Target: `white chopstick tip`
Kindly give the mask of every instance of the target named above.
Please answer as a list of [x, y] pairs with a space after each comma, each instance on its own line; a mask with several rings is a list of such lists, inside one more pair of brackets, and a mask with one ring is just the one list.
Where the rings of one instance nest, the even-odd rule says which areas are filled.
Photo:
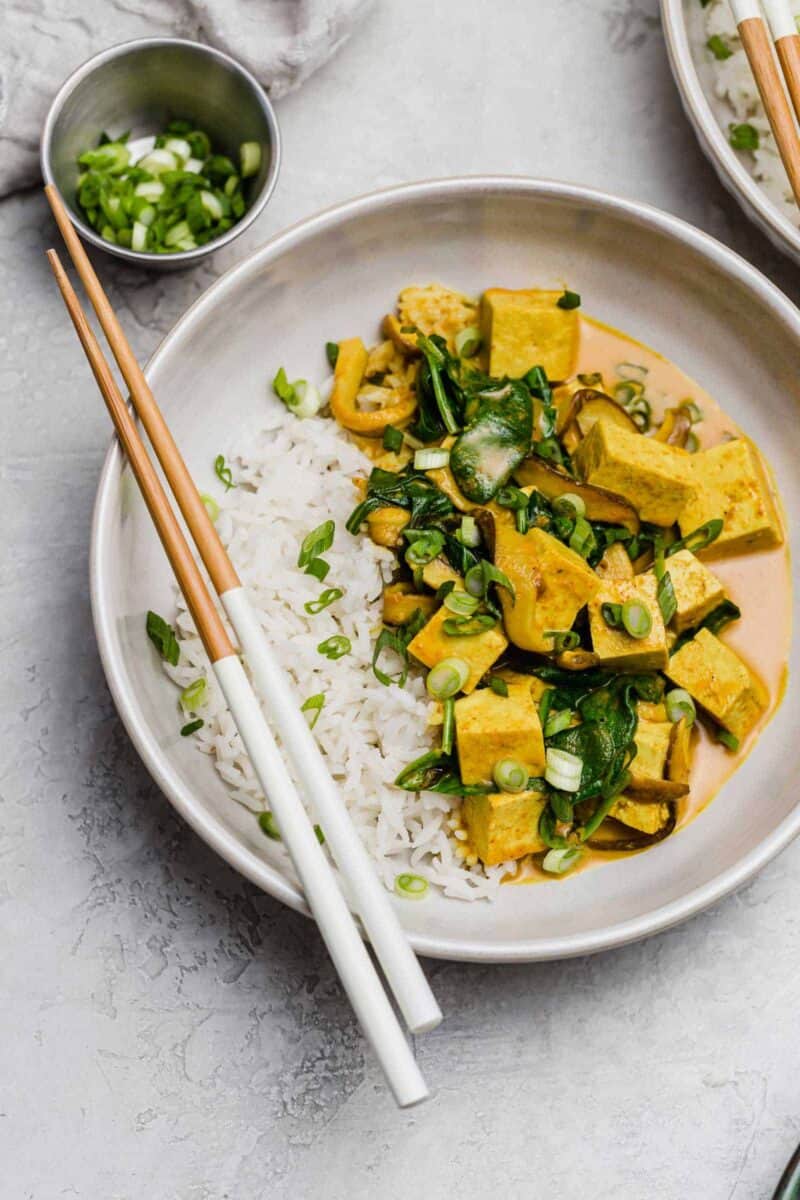
[[762, 13], [759, 5], [758, 0], [730, 0], [730, 6], [737, 26], [746, 20], [755, 18], [762, 19]]
[[762, 0], [772, 38], [776, 41], [784, 37], [792, 37], [798, 34], [797, 26], [788, 0]]

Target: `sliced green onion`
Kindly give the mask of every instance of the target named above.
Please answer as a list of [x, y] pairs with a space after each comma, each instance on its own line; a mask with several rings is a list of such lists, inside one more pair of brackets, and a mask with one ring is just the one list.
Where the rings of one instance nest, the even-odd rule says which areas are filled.
[[311, 560], [305, 568], [305, 573], [317, 579], [318, 582], [324, 582], [330, 570], [330, 564], [323, 559], [319, 557]]
[[224, 214], [222, 205], [219, 199], [211, 192], [202, 189], [199, 194], [201, 203], [213, 220], [220, 220]]
[[316, 615], [328, 607], [345, 594], [341, 588], [331, 588], [323, 591], [317, 600], [306, 602], [304, 605], [304, 611], [310, 615]]
[[164, 193], [165, 189], [165, 185], [161, 182], [157, 180], [148, 180], [139, 182], [134, 188], [134, 195], [143, 198], [149, 202], [158, 201]]
[[506, 698], [509, 696], [509, 691], [507, 682], [500, 676], [492, 675], [489, 680], [489, 685], [492, 691], [497, 695]]
[[696, 434], [691, 430], [687, 436], [685, 448], [690, 453], [697, 453], [700, 448], [700, 443]]
[[247, 178], [253, 176], [259, 171], [261, 163], [262, 153], [260, 143], [251, 141], [242, 143], [240, 147], [240, 154], [241, 172], [242, 178]]
[[122, 173], [130, 163], [130, 152], [126, 146], [119, 141], [106, 143], [81, 155], [78, 159], [78, 164], [103, 173], [113, 175]]
[[600, 609], [601, 616], [605, 622], [610, 628], [617, 629], [622, 628], [622, 605], [618, 603], [605, 602], [601, 604]]
[[187, 221], [181, 220], [168, 229], [164, 237], [164, 244], [169, 247], [175, 247], [181, 242], [187, 239], [191, 238], [191, 230]]
[[179, 165], [178, 160], [174, 154], [162, 148], [156, 148], [143, 158], [137, 162], [136, 166], [152, 175], [160, 175], [167, 171], [175, 171]]
[[146, 250], [147, 234], [147, 225], [136, 220], [133, 225], [131, 237], [131, 249], [140, 252]]
[[301, 706], [300, 711], [305, 714], [309, 728], [313, 730], [319, 718], [320, 713], [324, 705], [325, 699], [324, 693], [318, 693], [305, 700]]
[[650, 633], [652, 628], [652, 617], [650, 611], [644, 603], [638, 600], [630, 599], [623, 603], [621, 613], [622, 625], [626, 632], [632, 637], [639, 640], [646, 638]]
[[198, 731], [205, 723], [202, 718], [197, 718], [182, 726], [180, 732], [180, 736], [187, 737]]
[[163, 142], [163, 149], [171, 153], [184, 162], [192, 157], [192, 148], [188, 141], [182, 138], [172, 137]]
[[482, 343], [482, 338], [479, 328], [474, 326], [470, 326], [459, 331], [455, 336], [454, 342], [456, 353], [460, 358], [470, 358], [475, 356], [478, 352]]
[[458, 540], [465, 546], [469, 548], [475, 548], [480, 545], [481, 539], [481, 535], [476, 521], [474, 517], [468, 515], [461, 517], [461, 523], [458, 535]]
[[579, 863], [584, 851], [575, 847], [548, 850], [542, 862], [542, 867], [546, 872], [559, 875], [566, 873]]
[[422, 470], [437, 469], [448, 465], [450, 457], [450, 453], [449, 449], [441, 448], [423, 448], [416, 451], [414, 457], [414, 467], [418, 470]]
[[706, 47], [718, 61], [723, 61], [731, 57], [733, 52], [724, 39], [718, 34], [714, 34], [706, 41]]
[[404, 872], [397, 875], [394, 882], [395, 893], [402, 899], [422, 900], [429, 890], [429, 881], [420, 875]]
[[470, 616], [475, 613], [478, 608], [480, 602], [477, 598], [464, 591], [456, 590], [451, 590], [444, 599], [443, 603], [446, 608], [457, 615], [464, 616]]
[[578, 756], [568, 751], [549, 746], [546, 750], [546, 766], [544, 778], [553, 787], [559, 790], [571, 793], [579, 791], [583, 768], [583, 760]]
[[323, 830], [319, 824], [314, 824], [313, 829], [319, 843], [321, 845], [325, 844], [325, 836]]
[[183, 170], [192, 174], [200, 174], [203, 166], [203, 162], [201, 158], [190, 157], [183, 165]]
[[269, 810], [259, 813], [258, 822], [261, 830], [266, 836], [272, 840], [281, 840], [281, 836], [277, 824], [273, 815]]
[[705, 523], [682, 538], [672, 543], [665, 551], [665, 556], [668, 557], [682, 549], [686, 549], [695, 554], [706, 548], [721, 534], [724, 526], [724, 519], [716, 518]]
[[481, 598], [485, 597], [491, 584], [505, 588], [515, 601], [515, 588], [505, 573], [500, 570], [491, 563], [484, 559], [467, 571], [465, 577], [465, 589], [472, 595]]
[[561, 709], [552, 711], [548, 714], [544, 728], [544, 737], [549, 738], [569, 727], [572, 720], [572, 713], [570, 709]]
[[178, 665], [180, 654], [180, 648], [173, 627], [159, 615], [149, 609], [146, 616], [146, 633], [158, 651], [162, 659], [174, 666]]
[[580, 295], [576, 292], [566, 289], [556, 302], [558, 307], [565, 310], [571, 310], [580, 307], [581, 301]]
[[584, 517], [586, 512], [586, 507], [584, 499], [575, 493], [564, 493], [553, 501], [553, 511], [560, 515], [579, 517]]
[[679, 407], [688, 413], [692, 424], [700, 423], [703, 419], [703, 412], [694, 400], [687, 398], [681, 402]]
[[528, 773], [524, 766], [519, 761], [512, 758], [508, 758], [498, 761], [493, 768], [493, 780], [500, 791], [511, 793], [517, 793], [525, 790], [528, 780]]
[[545, 630], [542, 635], [553, 640], [553, 653], [559, 653], [566, 651], [576, 649], [580, 644], [580, 636], [576, 631], [568, 630], [564, 631], [552, 630]]
[[233, 481], [232, 473], [231, 469], [227, 466], [223, 455], [218, 455], [215, 460], [214, 465], [215, 473], [220, 481], [224, 484], [226, 492], [232, 488], [237, 486]]
[[200, 498], [206, 510], [211, 521], [216, 522], [220, 513], [220, 506], [213, 497], [205, 493], [201, 493]]
[[207, 702], [208, 683], [205, 677], [201, 676], [190, 684], [181, 692], [180, 699], [181, 706], [188, 712], [196, 712], [199, 708], [204, 706]]
[[748, 151], [757, 151], [760, 146], [760, 137], [757, 129], [751, 123], [742, 123], [738, 124], [732, 123], [729, 127], [729, 143], [735, 150]]
[[343, 657], [351, 651], [352, 645], [350, 639], [343, 635], [333, 635], [317, 645], [317, 651], [322, 654], [331, 661], [335, 661]]
[[322, 405], [321, 396], [316, 386], [304, 380], [297, 380], [292, 384], [295, 400], [289, 407], [299, 419], [307, 419], [317, 415]]
[[463, 659], [455, 657], [447, 657], [439, 662], [430, 670], [426, 679], [426, 689], [433, 698], [439, 700], [445, 700], [454, 696], [458, 691], [462, 690], [470, 675], [470, 664]]
[[313, 560], [330, 549], [333, 544], [335, 533], [335, 522], [331, 518], [318, 526], [305, 536], [301, 544], [296, 565], [301, 568], [307, 567]]
[[496, 503], [501, 507], [508, 508], [515, 512], [527, 508], [529, 501], [528, 495], [521, 489], [512, 485], [507, 485], [499, 489], [495, 497]]
[[648, 368], [641, 364], [636, 364], [628, 361], [617, 364], [615, 369], [618, 377], [622, 380], [643, 382], [648, 373]]
[[727, 730], [717, 730], [717, 740], [729, 750], [733, 752], [739, 749], [740, 742], [738, 738]]
[[444, 545], [444, 536], [439, 529], [431, 529], [427, 530], [406, 530], [405, 536], [410, 542], [405, 554], [406, 562], [411, 566], [424, 566], [438, 556]]
[[574, 528], [569, 540], [569, 547], [585, 559], [597, 548], [596, 538], [590, 524], [582, 515], [576, 519]]
[[223, 187], [224, 194], [230, 198], [233, 197], [239, 187], [240, 179], [238, 175], [234, 173], [228, 176]]
[[591, 373], [581, 373], [577, 375], [578, 380], [585, 387], [596, 388], [603, 389], [603, 375], [599, 372], [593, 372]]
[[490, 613], [477, 613], [470, 617], [455, 617], [445, 619], [441, 627], [444, 634], [451, 637], [468, 637], [480, 635], [495, 627], [498, 621], [497, 617]]
[[100, 234], [103, 239], [111, 243], [116, 243], [116, 235], [114, 229], [110, 224], [106, 224], [101, 229]]
[[443, 700], [443, 709], [442, 740], [441, 745], [442, 753], [448, 755], [452, 753], [453, 747], [455, 728], [455, 722], [454, 707], [455, 703], [454, 698], [450, 697]]
[[664, 571], [658, 582], [657, 589], [657, 599], [664, 623], [668, 625], [677, 611], [677, 600], [669, 571]]
[[[404, 436], [402, 431], [388, 424], [383, 433], [382, 442], [383, 448], [389, 452], [397, 453], [402, 449], [404, 442]], [[336, 346], [337, 354], [338, 356], [338, 346]]]
[[325, 347], [326, 355], [328, 362], [332, 369], [335, 368], [339, 354], [339, 346], [337, 342], [327, 341]]
[[690, 727], [696, 719], [696, 708], [694, 700], [688, 691], [680, 688], [676, 688], [666, 693], [664, 700], [667, 716], [671, 722], [676, 723], [684, 717]]

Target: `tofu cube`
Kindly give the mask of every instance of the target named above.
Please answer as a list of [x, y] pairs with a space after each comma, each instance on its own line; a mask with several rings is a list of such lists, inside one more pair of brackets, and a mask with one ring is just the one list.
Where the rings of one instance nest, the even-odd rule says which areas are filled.
[[408, 651], [429, 669], [445, 658], [456, 657], [464, 660], [470, 665], [470, 674], [462, 690], [467, 694], [473, 691], [484, 674], [506, 649], [508, 642], [499, 624], [473, 636], [450, 636], [443, 631], [444, 621], [454, 616], [448, 609], [441, 607], [409, 644]]
[[534, 790], [520, 793], [495, 793], [467, 796], [463, 799], [462, 814], [472, 848], [485, 865], [494, 865], [547, 849], [538, 832], [540, 817], [547, 801], [547, 796]]
[[461, 575], [452, 568], [445, 558], [440, 556], [425, 564], [422, 569], [422, 579], [425, 585], [435, 591], [445, 582], [452, 582], [463, 589], [463, 580]]
[[596, 572], [601, 579], [611, 579], [616, 580], [620, 579], [631, 580], [634, 576], [633, 565], [627, 550], [621, 542], [615, 542], [608, 546], [596, 567]]
[[594, 424], [575, 452], [574, 461], [578, 471], [585, 480], [617, 492], [635, 508], [643, 521], [666, 527], [675, 523], [696, 494], [691, 462], [692, 456], [687, 451], [628, 430], [604, 417]]
[[527, 768], [529, 777], [542, 775], [545, 767], [545, 749], [539, 716], [529, 688], [526, 693], [519, 686], [506, 697], [499, 696], [489, 688], [483, 688], [455, 702], [456, 741], [462, 782], [469, 784], [491, 781], [495, 763], [505, 758], [514, 758]]
[[643, 720], [640, 715], [634, 740], [637, 748], [637, 753], [630, 765], [631, 784], [633, 788], [650, 780], [659, 780], [664, 779], [672, 735], [672, 723], [668, 721], [655, 721]]
[[533, 366], [542, 366], [550, 380], [564, 381], [574, 372], [579, 340], [579, 316], [577, 310], [564, 310], [556, 304], [563, 292], [535, 289], [516, 290], [490, 289], [483, 294], [481, 305], [481, 325], [484, 345], [488, 346], [488, 369], [491, 376], [521, 377]]
[[725, 590], [720, 580], [689, 550], [681, 550], [667, 559], [666, 564], [672, 583], [677, 604], [676, 611], [670, 623], [672, 629], [678, 634], [696, 626], [725, 599]]
[[570, 629], [577, 615], [601, 586], [599, 578], [580, 556], [548, 533], [536, 527], [523, 536], [513, 527], [495, 524], [494, 564], [508, 576], [515, 589], [515, 599], [503, 588], [499, 589], [506, 631], [510, 640], [523, 649], [543, 653], [553, 652], [553, 640], [544, 636], [546, 631], [565, 631]]
[[665, 803], [651, 803], [641, 802], [628, 798], [623, 795], [614, 803], [609, 812], [610, 816], [624, 824], [643, 833], [653, 835], [661, 831], [667, 824], [671, 816], [669, 806]]
[[747, 438], [738, 438], [699, 452], [690, 457], [695, 486], [695, 495], [687, 501], [679, 518], [681, 534], [685, 536], [711, 519], [722, 518], [725, 524], [720, 535], [701, 555], [708, 558], [719, 557], [779, 546], [784, 540], [782, 527], [765, 468], [758, 451]]
[[[603, 666], [616, 668], [624, 671], [639, 670], [662, 670], [667, 667], [668, 657], [667, 638], [663, 620], [656, 596], [656, 582], [654, 576], [646, 574], [629, 581], [621, 580], [603, 581], [599, 590], [589, 603], [589, 621], [593, 648]], [[623, 628], [610, 628], [602, 615], [602, 605], [608, 603], [621, 605], [630, 600], [637, 600], [647, 607], [652, 620], [651, 630], [645, 638], [633, 638]]]
[[707, 629], [702, 629], [670, 658], [665, 673], [678, 686], [689, 692], [696, 702], [722, 726], [740, 740], [746, 736], [758, 721], [767, 703], [763, 688], [736, 653]]

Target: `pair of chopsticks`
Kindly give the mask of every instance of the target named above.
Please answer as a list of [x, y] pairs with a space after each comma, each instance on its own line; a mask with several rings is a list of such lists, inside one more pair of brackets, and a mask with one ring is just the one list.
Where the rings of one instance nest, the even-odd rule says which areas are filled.
[[788, 0], [762, 0], [768, 22], [764, 21], [759, 0], [729, 0], [741, 41], [751, 67], [772, 132], [791, 185], [796, 202], [800, 207], [800, 138], [775, 60], [770, 39], [771, 35], [796, 116], [800, 122], [800, 38]]
[[[46, 254], [126, 455], [260, 783], [275, 816], [312, 911], [350, 1001], [381, 1064], [398, 1104], [405, 1107], [423, 1101], [429, 1093], [411, 1050], [275, 740], [163, 488], [131, 414], [55, 250]], [[144, 427], [206, 569], [248, 661], [270, 717], [305, 792], [312, 799], [328, 845], [411, 1033], [431, 1031], [442, 1019], [441, 1011], [346, 809], [287, 679], [275, 660], [245, 592], [131, 348], [56, 190], [52, 185], [44, 189], [60, 231], [130, 393], [131, 401]]]

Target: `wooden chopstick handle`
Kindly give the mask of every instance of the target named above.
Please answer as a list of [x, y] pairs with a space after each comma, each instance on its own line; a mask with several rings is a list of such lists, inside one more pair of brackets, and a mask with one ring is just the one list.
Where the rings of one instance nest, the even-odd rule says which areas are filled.
[[772, 50], [772, 46], [764, 21], [759, 17], [751, 17], [739, 22], [738, 31], [749, 61], [761, 98], [770, 125], [796, 201], [800, 206], [800, 141], [794, 119], [786, 97]]
[[800, 122], [800, 36], [793, 34], [777, 39], [775, 43], [776, 49], [795, 113]]
[[44, 188], [59, 229], [130, 392], [132, 401], [160, 463], [218, 594], [241, 585], [240, 581], [206, 509], [167, 424], [162, 415], [145, 377], [74, 227], [64, 204], [53, 184]]
[[212, 662], [234, 655], [235, 651], [209, 593], [150, 459], [141, 440], [130, 412], [120, 392], [97, 340], [84, 314], [77, 296], [55, 250], [49, 249], [47, 256], [71, 319], [104, 399], [118, 436], [141, 490], [144, 499], [205, 648]]

